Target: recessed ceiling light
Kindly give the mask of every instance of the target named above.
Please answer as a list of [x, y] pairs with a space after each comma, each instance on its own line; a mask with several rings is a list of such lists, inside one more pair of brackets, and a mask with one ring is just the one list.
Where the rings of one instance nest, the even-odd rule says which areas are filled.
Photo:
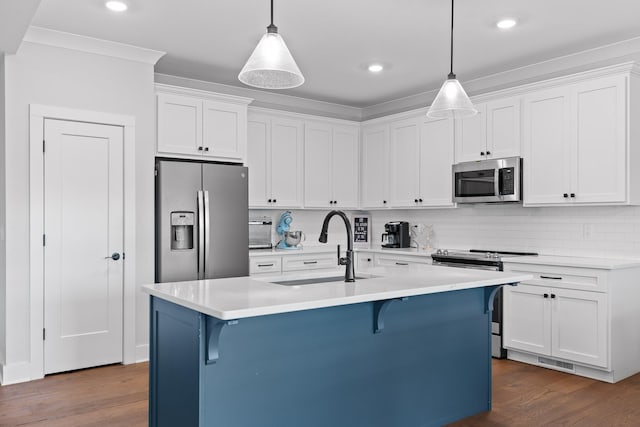
[[106, 1], [105, 6], [109, 9], [113, 11], [120, 12], [126, 11], [128, 7], [124, 2], [120, 1]]
[[496, 24], [497, 27], [501, 29], [508, 29], [512, 28], [517, 25], [517, 20], [513, 18], [506, 18], [499, 20]]
[[383, 65], [379, 64], [372, 64], [368, 66], [368, 70], [373, 73], [377, 73], [381, 72], [384, 68]]

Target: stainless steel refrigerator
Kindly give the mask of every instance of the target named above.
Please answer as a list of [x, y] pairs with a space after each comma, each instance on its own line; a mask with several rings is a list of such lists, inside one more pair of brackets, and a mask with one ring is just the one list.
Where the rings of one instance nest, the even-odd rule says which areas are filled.
[[245, 276], [249, 275], [248, 239], [248, 170], [244, 166], [192, 161], [181, 161], [158, 159], [156, 163], [155, 189], [156, 221], [156, 282], [180, 281]]

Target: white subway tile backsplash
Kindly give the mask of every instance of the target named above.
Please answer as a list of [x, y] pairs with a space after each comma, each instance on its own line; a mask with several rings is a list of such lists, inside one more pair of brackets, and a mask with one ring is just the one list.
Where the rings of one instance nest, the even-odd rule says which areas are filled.
[[[640, 207], [620, 206], [588, 207], [579, 206], [565, 207], [538, 207], [530, 208], [519, 205], [476, 205], [459, 207], [455, 209], [370, 211], [372, 218], [372, 240], [374, 246], [378, 246], [386, 221], [405, 220], [413, 224], [418, 223], [433, 224], [434, 234], [432, 246], [436, 247], [461, 249], [482, 248], [521, 251], [533, 251], [545, 254], [629, 258], [640, 258]], [[307, 235], [306, 245], [320, 245], [317, 241], [323, 218], [329, 210], [292, 210], [293, 228], [303, 230]], [[329, 242], [345, 244], [344, 227], [339, 219], [333, 219], [329, 231]], [[262, 210], [252, 210], [249, 214], [272, 216], [275, 226], [282, 211]]]

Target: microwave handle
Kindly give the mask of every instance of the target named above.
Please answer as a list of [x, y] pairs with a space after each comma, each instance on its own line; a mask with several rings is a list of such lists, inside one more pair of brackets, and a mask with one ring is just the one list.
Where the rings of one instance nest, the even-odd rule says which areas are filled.
[[500, 185], [501, 187], [500, 178], [500, 168], [496, 167], [494, 170], [494, 195], [497, 197], [501, 196], [501, 190]]

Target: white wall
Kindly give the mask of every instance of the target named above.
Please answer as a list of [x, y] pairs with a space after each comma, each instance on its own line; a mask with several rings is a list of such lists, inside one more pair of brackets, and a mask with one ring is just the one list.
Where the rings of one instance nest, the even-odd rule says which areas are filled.
[[[2, 301], [6, 312], [5, 367], [18, 366], [29, 362], [29, 250], [28, 243], [29, 221], [29, 103], [135, 116], [136, 122], [136, 239], [137, 249], [136, 258], [137, 284], [153, 283], [153, 204], [155, 128], [155, 103], [153, 81], [153, 65], [37, 44], [24, 42], [16, 55], [6, 56], [6, 187], [6, 239], [6, 298]], [[147, 298], [138, 291], [136, 307], [136, 342], [140, 347], [140, 356], [145, 358], [148, 339], [148, 319]]]
[[6, 274], [5, 225], [6, 219], [5, 189], [6, 185], [5, 174], [6, 169], [5, 154], [5, 64], [4, 55], [0, 53], [0, 365], [4, 365], [6, 358], [6, 350], [5, 341], [7, 324], [6, 319], [5, 301], [6, 301]]
[[[595, 207], [549, 207], [527, 208], [517, 205], [470, 205], [451, 209], [370, 211], [372, 218], [372, 241], [377, 248], [386, 222], [401, 220], [417, 223], [432, 224], [434, 228], [433, 247], [453, 249], [479, 249], [529, 251], [553, 255], [630, 258], [640, 259], [640, 207], [623, 206]], [[292, 229], [302, 229], [307, 235], [307, 245], [319, 245], [317, 241], [324, 216], [328, 211], [292, 210]], [[333, 219], [330, 229], [329, 242], [344, 243], [344, 228], [338, 219]], [[275, 225], [282, 211], [251, 210], [249, 215], [266, 215], [272, 217]]]

